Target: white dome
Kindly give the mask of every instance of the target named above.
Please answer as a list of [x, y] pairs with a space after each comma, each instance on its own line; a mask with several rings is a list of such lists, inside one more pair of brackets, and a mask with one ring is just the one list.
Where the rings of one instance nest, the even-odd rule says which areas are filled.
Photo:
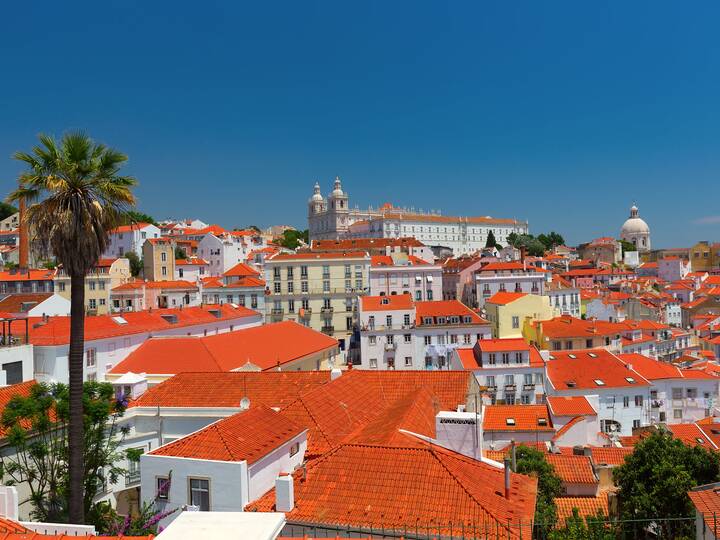
[[621, 235], [623, 236], [627, 235], [642, 234], [649, 234], [650, 230], [646, 222], [642, 219], [638, 217], [634, 217], [626, 220], [621, 229]]
[[343, 191], [341, 186], [341, 182], [339, 176], [336, 176], [334, 184], [334, 189], [331, 193], [331, 197], [337, 198], [344, 197], [345, 195]]
[[321, 193], [319, 183], [316, 182], [315, 186], [314, 187], [314, 192], [309, 202], [324, 202], [324, 199]]

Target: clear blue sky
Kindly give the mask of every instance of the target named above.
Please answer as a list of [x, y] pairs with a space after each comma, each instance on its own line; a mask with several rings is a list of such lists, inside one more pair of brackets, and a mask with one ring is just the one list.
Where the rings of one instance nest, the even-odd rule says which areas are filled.
[[340, 174], [354, 204], [363, 206], [385, 202], [442, 209], [445, 214], [528, 218], [534, 233], [557, 229], [573, 244], [600, 235], [616, 235], [634, 199], [651, 227], [655, 246], [683, 246], [700, 239], [720, 240], [720, 208], [717, 203], [720, 169], [720, 42], [717, 28], [720, 6], [717, 2], [403, 2], [168, 2], [142, 1], [66, 2], [34, 0], [4, 3], [0, 23], [0, 175], [3, 193], [10, 190], [20, 167], [8, 157], [17, 149], [29, 149], [40, 131], [58, 134], [77, 127], [130, 155], [128, 171], [138, 177], [140, 208], [158, 218], [195, 216], [224, 225], [306, 224], [306, 202], [316, 178], [328, 192], [334, 175]]

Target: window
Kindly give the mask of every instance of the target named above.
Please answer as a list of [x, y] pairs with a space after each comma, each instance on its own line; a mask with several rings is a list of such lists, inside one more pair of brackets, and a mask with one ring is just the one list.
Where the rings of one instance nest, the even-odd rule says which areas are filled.
[[427, 295], [427, 300], [431, 301], [432, 299], [433, 301], [433, 293], [431, 289], [427, 289], [426, 293]]
[[525, 374], [524, 375], [524, 385], [532, 385], [533, 383], [533, 376], [531, 373], [527, 373]]
[[591, 339], [587, 339], [586, 342], [586, 348], [592, 348], [593, 346], [593, 340]]
[[496, 353], [489, 353], [488, 358], [488, 363], [491, 365], [495, 365], [496, 363]]
[[307, 293], [308, 291], [308, 282], [306, 281], [302, 281], [301, 284], [301, 292], [303, 293]]
[[404, 343], [411, 343], [411, 334], [405, 334], [404, 337]]
[[635, 406], [638, 407], [642, 407], [643, 405], [643, 396], [641, 395], [636, 395], [635, 398]]
[[96, 284], [94, 281], [90, 281], [89, 280], [88, 285], [89, 290], [94, 291], [96, 288]]
[[190, 492], [189, 499], [189, 504], [198, 507], [200, 511], [210, 511], [209, 488], [209, 480], [205, 479], [189, 478], [189, 488]]
[[369, 345], [373, 346], [376, 345], [376, 340], [377, 340], [376, 336], [373, 335], [368, 337], [368, 341]]
[[698, 397], [698, 393], [696, 388], [687, 388], [687, 398], [689, 398], [693, 399]]
[[674, 400], [678, 400], [682, 399], [683, 395], [683, 389], [681, 388], [672, 388], [672, 399]]
[[422, 299], [422, 291], [418, 290], [416, 290], [415, 293], [415, 300], [417, 301], [421, 301]]
[[290, 293], [294, 293], [294, 283], [291, 281], [290, 280], [287, 284], [287, 292]]
[[308, 272], [308, 267], [306, 266], [301, 266], [300, 268], [300, 272], [301, 278], [307, 278]]
[[502, 363], [506, 365], [510, 363], [510, 354], [508, 353], [502, 353]]
[[156, 477], [156, 488], [157, 498], [161, 500], [167, 500], [169, 492], [170, 486], [170, 481], [168, 477]]
[[95, 367], [96, 365], [96, 348], [91, 348], [87, 349], [85, 354], [86, 358], [86, 367]]
[[386, 318], [386, 326], [388, 327], [392, 327], [392, 315], [387, 315]]
[[432, 336], [424, 336], [424, 344], [427, 345], [431, 345], [432, 343]]
[[273, 268], [273, 278], [276, 280], [280, 280], [281, 278], [281, 271], [280, 267], [277, 267]]
[[526, 404], [524, 405], [530, 404], [530, 396], [527, 394], [522, 394], [521, 397], [521, 404]]
[[252, 294], [251, 297], [251, 307], [253, 308], [257, 308], [257, 296], [256, 294]]
[[291, 299], [291, 300], [288, 301], [288, 309], [289, 313], [294, 313], [295, 311], [295, 301]]
[[403, 324], [407, 326], [411, 325], [410, 320], [410, 316], [409, 314], [405, 314], [403, 320]]
[[518, 364], [522, 364], [523, 362], [523, 356], [522, 352], [516, 352], [515, 355], [515, 363]]
[[88, 304], [89, 308], [92, 309], [96, 309], [97, 305], [97, 303], [96, 299], [89, 299]]
[[519, 327], [519, 316], [512, 316], [512, 328], [514, 329], [518, 329]]
[[291, 445], [289, 454], [291, 458], [299, 452], [299, 442], [296, 442]]
[[391, 345], [394, 344], [394, 336], [393, 334], [389, 334], [386, 336], [386, 340], [387, 344]]
[[623, 396], [623, 407], [625, 408], [629, 407], [629, 396]]
[[674, 409], [673, 412], [674, 419], [682, 419], [683, 417], [683, 413], [682, 409]]
[[286, 271], [287, 279], [287, 280], [291, 280], [294, 278], [293, 271], [293, 267], [287, 267]]
[[376, 369], [377, 367], [377, 359], [375, 358], [370, 358], [369, 361], [369, 367], [372, 369]]
[[166, 262], [167, 260], [167, 254], [166, 252], [162, 252], [161, 255], [161, 260], [162, 262]]
[[329, 293], [330, 291], [330, 282], [329, 280], [325, 280], [324, 282], [323, 280], [323, 292]]
[[412, 357], [405, 357], [405, 366], [408, 367], [412, 367], [413, 363], [412, 361]]
[[495, 376], [487, 376], [486, 379], [486, 386], [491, 387], [495, 387], [496, 383], [495, 382]]
[[279, 282], [275, 282], [274, 285], [274, 293], [279, 294], [281, 291], [281, 283]]
[[634, 420], [633, 421], [633, 428], [636, 429], [641, 427], [641, 423], [640, 420], [636, 419]]

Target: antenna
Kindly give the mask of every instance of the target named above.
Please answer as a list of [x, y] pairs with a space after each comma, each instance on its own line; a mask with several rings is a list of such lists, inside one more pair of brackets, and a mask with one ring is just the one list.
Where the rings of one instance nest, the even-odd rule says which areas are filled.
[[250, 399], [247, 397], [243, 397], [240, 402], [240, 409], [243, 410], [248, 410], [250, 407]]

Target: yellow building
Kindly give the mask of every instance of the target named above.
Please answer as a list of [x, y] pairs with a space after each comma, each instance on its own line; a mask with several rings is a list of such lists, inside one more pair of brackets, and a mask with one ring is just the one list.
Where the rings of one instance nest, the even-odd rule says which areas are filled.
[[166, 238], [154, 238], [146, 240], [142, 247], [143, 255], [143, 277], [149, 281], [166, 281], [175, 279], [175, 250], [176, 244], [174, 240]]
[[616, 323], [606, 321], [577, 319], [567, 315], [562, 316], [535, 321], [527, 320], [523, 327], [523, 335], [529, 343], [535, 345], [540, 349], [557, 351], [562, 350], [605, 348], [615, 352], [621, 352], [621, 327]]
[[692, 271], [696, 272], [709, 271], [720, 266], [720, 243], [715, 243], [711, 244], [706, 241], [701, 241], [690, 248], [689, 255]]
[[552, 318], [553, 314], [553, 309], [550, 304], [549, 297], [524, 293], [506, 292], [500, 291], [485, 301], [486, 318], [492, 324], [493, 338], [523, 338], [523, 326], [528, 322]]
[[266, 299], [267, 321], [272, 322], [286, 320], [293, 320], [339, 339], [347, 339], [354, 329], [357, 311], [357, 296], [365, 293], [368, 286], [370, 258], [366, 251], [335, 253], [314, 253], [278, 254], [266, 259], [264, 268], [269, 295]]
[[[86, 310], [89, 315], [104, 315], [110, 313], [110, 291], [115, 287], [127, 282], [131, 279], [130, 264], [128, 259], [123, 258], [115, 259], [101, 259], [91, 273], [86, 276], [85, 283], [85, 296]], [[54, 281], [55, 292], [61, 296], [70, 300], [71, 292], [70, 278], [60, 265]]]

